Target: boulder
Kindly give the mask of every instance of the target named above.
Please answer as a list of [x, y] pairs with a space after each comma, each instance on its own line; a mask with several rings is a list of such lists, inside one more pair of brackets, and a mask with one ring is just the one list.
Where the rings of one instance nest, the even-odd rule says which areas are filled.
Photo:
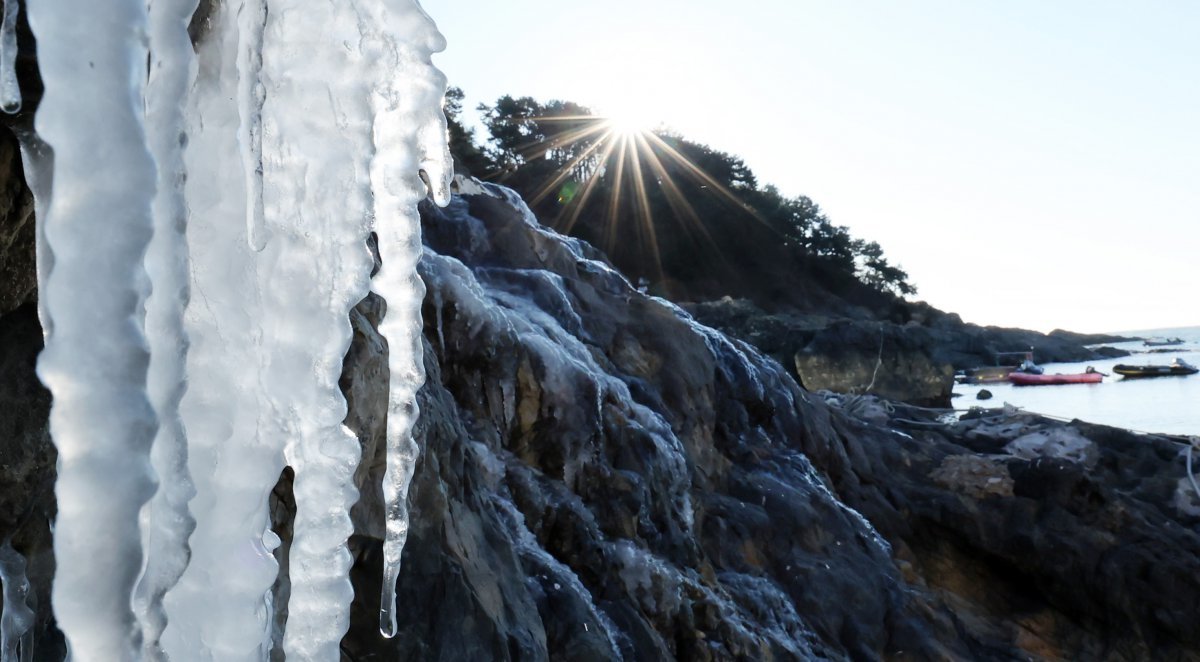
[[832, 324], [817, 332], [814, 337], [794, 358], [796, 372], [802, 385], [809, 390], [827, 390], [842, 393], [874, 393], [890, 399], [921, 405], [941, 407], [949, 407], [954, 380], [954, 369], [952, 365], [934, 358], [928, 347], [919, 342], [903, 328], [895, 325], [840, 321]]
[[[954, 610], [953, 620], [973, 639], [971, 659], [1200, 660], [1200, 632], [1194, 627], [1200, 608], [1200, 498], [1186, 477], [1184, 439], [1140, 434], [1076, 421], [1065, 423], [1006, 408], [974, 411], [959, 421], [935, 420], [920, 411], [896, 408], [888, 426], [860, 424], [845, 436], [844, 459], [812, 449], [808, 455], [828, 471], [838, 494], [872, 521], [896, 548], [895, 555], [915, 582], [943, 597]], [[1022, 652], [1017, 656], [984, 642], [991, 637], [1006, 639]]]

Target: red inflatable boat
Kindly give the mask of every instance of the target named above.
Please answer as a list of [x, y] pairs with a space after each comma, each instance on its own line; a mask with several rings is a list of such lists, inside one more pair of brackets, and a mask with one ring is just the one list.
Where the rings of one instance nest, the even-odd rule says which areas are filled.
[[1103, 379], [1103, 373], [1093, 371], [1076, 374], [1033, 374], [1018, 372], [1014, 372], [1009, 375], [1009, 381], [1013, 384], [1018, 386], [1071, 384], [1084, 383], [1100, 383]]

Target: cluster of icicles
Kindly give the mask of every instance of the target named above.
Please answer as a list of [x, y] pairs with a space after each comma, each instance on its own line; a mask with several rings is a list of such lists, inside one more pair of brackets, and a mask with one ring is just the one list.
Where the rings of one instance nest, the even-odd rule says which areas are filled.
[[[201, 3], [194, 0], [26, 0], [45, 89], [32, 133], [23, 137], [23, 155], [37, 207], [40, 310], [47, 342], [37, 369], [54, 398], [50, 426], [59, 453], [53, 608], [74, 660], [263, 660], [274, 646], [296, 660], [337, 660], [352, 597], [347, 546], [361, 444], [343, 424], [347, 406], [337, 384], [352, 333], [348, 312], [372, 290], [389, 302], [381, 330], [389, 344], [388, 458], [383, 488], [387, 514], [381, 631], [395, 634], [395, 586], [408, 525], [405, 500], [415, 461], [416, 391], [424, 381], [419, 310], [425, 290], [415, 270], [421, 250], [416, 204], [430, 192], [441, 205], [448, 201], [450, 166], [442, 109], [445, 80], [430, 61], [445, 42], [416, 0], [226, 0]], [[286, 465], [294, 468], [295, 520], [287, 559], [290, 596], [281, 643], [270, 599], [280, 539], [269, 529], [268, 496]], [[17, 2], [7, 1], [0, 42], [0, 106], [18, 108], [12, 65]], [[373, 276], [369, 234], [376, 233], [383, 267]]]

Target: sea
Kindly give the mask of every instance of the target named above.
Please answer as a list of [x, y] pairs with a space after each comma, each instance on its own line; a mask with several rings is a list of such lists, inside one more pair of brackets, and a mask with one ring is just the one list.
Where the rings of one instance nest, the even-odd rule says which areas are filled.
[[[1006, 403], [1032, 412], [1108, 425], [1142, 432], [1200, 436], [1200, 372], [1194, 375], [1136, 379], [1126, 379], [1112, 372], [1115, 365], [1167, 365], [1177, 357], [1200, 368], [1200, 327], [1182, 328], [1119, 332], [1113, 335], [1151, 339], [1181, 338], [1186, 342], [1179, 346], [1157, 348], [1147, 347], [1140, 341], [1107, 344], [1134, 353], [1126, 358], [1097, 360], [1081, 363], [1055, 363], [1041, 364], [1047, 374], [1083, 372], [1088, 365], [1108, 375], [1100, 384], [1078, 384], [1017, 387], [1006, 383], [975, 385], [955, 384], [953, 404], [956, 409], [964, 410], [974, 406], [999, 407]], [[976, 400], [981, 389], [989, 390], [994, 396], [987, 400]], [[1151, 349], [1178, 350], [1168, 353], [1147, 353]]]

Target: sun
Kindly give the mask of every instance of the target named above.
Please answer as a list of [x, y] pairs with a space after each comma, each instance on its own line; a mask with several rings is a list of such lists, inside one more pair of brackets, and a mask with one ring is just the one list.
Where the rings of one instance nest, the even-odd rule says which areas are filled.
[[628, 115], [612, 115], [604, 117], [604, 120], [612, 132], [618, 136], [623, 137], [634, 136], [647, 133], [651, 131], [654, 125], [652, 121], [646, 119]]
[[601, 116], [609, 129], [618, 136], [635, 136], [649, 133], [661, 124], [661, 120], [655, 116], [653, 109], [646, 104], [641, 104], [635, 101], [630, 103], [613, 104], [604, 108]]

